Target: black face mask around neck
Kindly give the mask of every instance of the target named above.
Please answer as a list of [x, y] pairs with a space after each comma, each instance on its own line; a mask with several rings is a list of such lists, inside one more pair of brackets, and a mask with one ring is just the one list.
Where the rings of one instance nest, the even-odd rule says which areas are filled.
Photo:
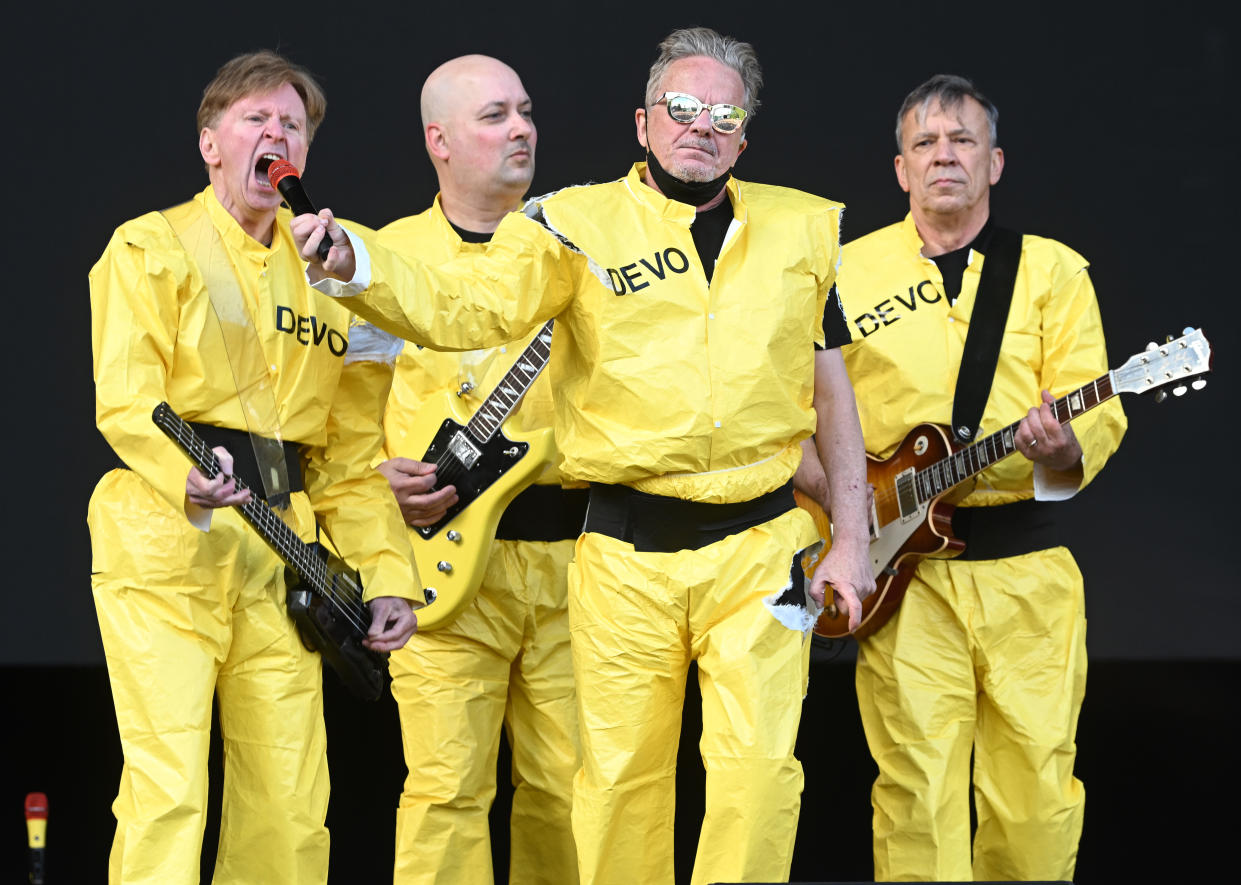
[[709, 202], [721, 192], [732, 170], [730, 169], [714, 180], [702, 182], [687, 182], [677, 178], [663, 168], [653, 154], [647, 149], [647, 163], [653, 179], [663, 195], [670, 199], [697, 207]]

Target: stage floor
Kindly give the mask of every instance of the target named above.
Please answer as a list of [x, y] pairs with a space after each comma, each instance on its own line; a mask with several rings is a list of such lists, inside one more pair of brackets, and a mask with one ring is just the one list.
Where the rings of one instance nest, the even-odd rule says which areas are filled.
[[[1077, 774], [1086, 785], [1088, 802], [1076, 880], [1080, 883], [1207, 881], [1233, 867], [1235, 811], [1227, 811], [1241, 786], [1236, 749], [1241, 661], [1092, 661], [1079, 729]], [[5, 879], [16, 881], [26, 868], [22, 810], [27, 791], [48, 794], [47, 885], [104, 883], [114, 821], [109, 810], [122, 764], [105, 669], [101, 667], [2, 668], [7, 750], [0, 780], [8, 833], [3, 841]], [[865, 746], [854, 701], [851, 661], [814, 662], [798, 746], [807, 777], [792, 878], [793, 882], [871, 880], [869, 787], [875, 771]], [[404, 773], [395, 708], [390, 698], [368, 705], [352, 700], [329, 674], [325, 695], [333, 792], [328, 821], [332, 836], [331, 882], [352, 884], [390, 882], [394, 810]], [[677, 804], [678, 881], [688, 881], [702, 808], [702, 771], [696, 747], [699, 724], [696, 687], [691, 679], [681, 748]], [[511, 796], [507, 750], [502, 750], [493, 822], [505, 820]], [[497, 882], [507, 881], [506, 827], [493, 825]], [[209, 882], [217, 825], [209, 819], [204, 849], [203, 882]], [[218, 792], [212, 791], [212, 809], [218, 811]]]

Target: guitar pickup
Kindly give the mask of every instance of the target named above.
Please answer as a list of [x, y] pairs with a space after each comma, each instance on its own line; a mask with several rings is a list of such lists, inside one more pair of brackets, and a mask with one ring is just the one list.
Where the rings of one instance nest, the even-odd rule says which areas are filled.
[[467, 468], [472, 468], [482, 455], [481, 450], [471, 441], [463, 430], [458, 430], [451, 438], [448, 448], [452, 455], [463, 465]]
[[911, 467], [897, 474], [895, 481], [895, 486], [897, 494], [897, 501], [902, 523], [920, 517], [919, 507], [914, 483], [915, 477], [915, 469]]

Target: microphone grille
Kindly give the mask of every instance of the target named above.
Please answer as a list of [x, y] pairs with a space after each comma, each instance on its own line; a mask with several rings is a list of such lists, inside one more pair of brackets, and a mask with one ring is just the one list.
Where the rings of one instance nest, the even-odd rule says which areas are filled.
[[25, 811], [27, 819], [33, 819], [46, 818], [48, 814], [48, 802], [46, 794], [39, 792], [27, 793], [25, 800]]
[[297, 178], [301, 176], [296, 166], [289, 161], [284, 159], [277, 160], [269, 160], [270, 165], [267, 170], [267, 175], [269, 180], [273, 187], [278, 187], [280, 180], [290, 176]]

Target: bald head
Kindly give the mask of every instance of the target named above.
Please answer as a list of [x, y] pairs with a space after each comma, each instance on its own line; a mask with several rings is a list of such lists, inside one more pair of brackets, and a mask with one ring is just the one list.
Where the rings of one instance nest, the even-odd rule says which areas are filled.
[[451, 221], [472, 230], [479, 230], [454, 217], [449, 207], [461, 215], [474, 208], [503, 206], [503, 212], [517, 208], [532, 180], [534, 171], [534, 150], [537, 137], [532, 118], [531, 102], [517, 73], [507, 64], [486, 55], [466, 55], [444, 62], [427, 77], [422, 90], [420, 104], [427, 149], [438, 176], [442, 203]]
[[478, 54], [471, 54], [452, 59], [440, 65], [427, 78], [421, 91], [420, 110], [424, 128], [432, 123], [441, 123], [460, 110], [461, 103], [467, 94], [475, 94], [491, 81], [510, 79], [520, 84], [520, 79], [512, 68], [495, 58]]

